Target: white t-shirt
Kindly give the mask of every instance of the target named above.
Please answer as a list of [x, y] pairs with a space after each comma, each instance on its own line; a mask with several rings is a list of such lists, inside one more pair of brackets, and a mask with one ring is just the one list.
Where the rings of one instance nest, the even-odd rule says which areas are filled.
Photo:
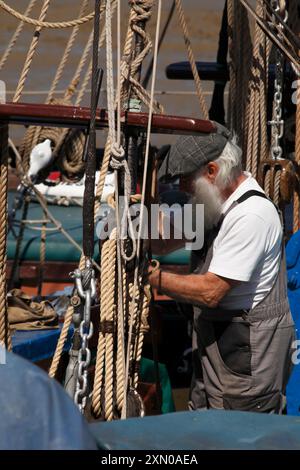
[[[213, 245], [213, 257], [208, 271], [217, 275], [242, 282], [230, 290], [220, 303], [221, 307], [228, 309], [248, 309], [254, 306], [263, 299], [273, 286], [279, 269], [281, 254], [282, 229], [280, 219], [275, 207], [269, 200], [257, 196], [253, 196], [235, 207], [227, 214]], [[263, 191], [256, 181], [248, 172], [244, 174], [248, 177], [223, 204], [222, 213], [226, 212], [233, 202], [250, 190]]]

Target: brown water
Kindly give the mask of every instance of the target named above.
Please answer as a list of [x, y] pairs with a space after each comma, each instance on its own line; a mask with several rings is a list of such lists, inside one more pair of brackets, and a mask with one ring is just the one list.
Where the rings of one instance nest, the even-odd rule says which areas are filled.
[[[218, 42], [218, 36], [224, 0], [183, 0], [185, 12], [196, 60], [215, 60]], [[28, 92], [48, 90], [70, 33], [71, 29], [63, 30], [46, 30], [42, 32], [37, 51], [32, 64], [21, 101], [26, 102], [44, 102], [46, 95], [29, 95]], [[175, 12], [166, 37], [159, 54], [156, 90], [164, 90], [190, 92], [194, 90], [194, 85], [192, 81], [166, 80], [165, 69], [169, 63], [188, 59], [177, 16]], [[7, 100], [12, 99], [25, 58], [33, 33], [33, 27], [25, 25], [23, 32], [5, 66], [0, 73], [0, 79], [6, 82], [8, 93]], [[199, 106], [195, 95], [169, 95], [157, 96], [168, 114], [173, 114], [200, 117]], [[83, 48], [90, 31], [91, 22], [82, 26], [58, 89], [63, 90], [72, 78]], [[47, 17], [49, 21], [59, 21], [76, 18], [80, 8], [81, 0], [53, 0]], [[0, 58], [3, 53], [18, 23], [16, 19], [0, 9]], [[26, 9], [29, 0], [7, 0], [8, 4], [22, 12]], [[173, 0], [163, 0], [162, 24], [163, 26]], [[122, 25], [124, 32], [127, 26], [128, 0], [122, 0], [122, 15], [125, 19]], [[30, 16], [36, 18], [44, 1], [38, 0]], [[156, 20], [155, 11], [149, 26], [149, 30], [153, 37]], [[19, 140], [21, 133], [21, 129], [12, 131], [15, 139]], [[206, 92], [211, 90], [212, 83], [204, 83], [203, 87]], [[84, 105], [89, 104], [89, 93], [83, 100]], [[105, 104], [105, 94], [101, 98], [101, 104]], [[93, 9], [93, 1], [91, 1], [89, 10]], [[206, 95], [208, 104], [211, 96]], [[105, 54], [101, 54], [102, 61]]]

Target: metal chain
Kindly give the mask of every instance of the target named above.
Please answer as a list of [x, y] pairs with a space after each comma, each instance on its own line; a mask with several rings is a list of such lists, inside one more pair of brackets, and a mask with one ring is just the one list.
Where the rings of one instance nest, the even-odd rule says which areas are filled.
[[93, 334], [93, 325], [91, 321], [91, 308], [92, 302], [96, 295], [96, 291], [95, 274], [93, 269], [91, 260], [88, 259], [86, 263], [86, 269], [84, 270], [76, 269], [72, 275], [75, 280], [75, 284], [79, 295], [84, 302], [84, 306], [83, 317], [80, 323], [79, 332], [81, 339], [81, 346], [78, 355], [78, 373], [75, 396], [74, 395], [74, 400], [81, 413], [83, 413], [85, 408], [88, 394], [88, 370], [91, 360], [91, 352], [88, 343]]
[[[283, 80], [284, 72], [284, 57], [278, 48], [276, 51], [275, 77], [274, 86], [273, 113], [273, 119], [267, 123], [271, 126], [272, 137], [271, 152], [272, 159], [278, 159], [282, 158], [283, 150], [280, 142], [284, 134], [284, 121], [282, 118]], [[271, 5], [276, 12], [283, 16], [283, 20], [286, 24], [288, 17], [288, 12], [285, 5], [285, 1], [279, 0], [272, 0]], [[283, 31], [283, 26], [278, 23], [278, 27]], [[274, 24], [276, 21], [275, 15], [273, 16]], [[280, 40], [280, 33], [279, 38]]]

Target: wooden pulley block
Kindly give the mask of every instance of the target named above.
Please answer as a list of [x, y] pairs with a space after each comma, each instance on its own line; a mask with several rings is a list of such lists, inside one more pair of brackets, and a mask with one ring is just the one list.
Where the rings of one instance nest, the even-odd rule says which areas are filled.
[[258, 182], [263, 188], [267, 172], [270, 172], [270, 186], [269, 195], [273, 200], [275, 196], [275, 186], [276, 176], [280, 171], [280, 199], [282, 202], [289, 203], [292, 198], [294, 189], [297, 183], [297, 169], [298, 165], [290, 160], [284, 159], [278, 159], [276, 160], [270, 159], [261, 162], [259, 166], [258, 177]]

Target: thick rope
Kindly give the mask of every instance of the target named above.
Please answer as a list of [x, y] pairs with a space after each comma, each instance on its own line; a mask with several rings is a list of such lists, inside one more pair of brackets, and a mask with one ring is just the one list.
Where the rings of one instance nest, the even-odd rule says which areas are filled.
[[237, 86], [236, 81], [235, 59], [234, 50], [235, 52], [234, 43], [234, 37], [233, 35], [235, 30], [234, 11], [234, 0], [227, 0], [227, 7], [228, 29], [228, 37], [229, 67], [230, 82], [229, 85], [228, 114], [227, 119], [230, 128], [235, 130], [236, 116], [236, 109], [233, 102], [234, 98], [234, 94]]
[[[9, 43], [0, 61], [0, 71], [1, 71], [10, 55], [22, 31], [24, 26], [24, 22], [22, 21], [21, 21], [18, 26]], [[24, 14], [26, 16], [28, 15], [34, 6], [36, 2], [36, 0], [30, 0], [30, 2]]]
[[23, 22], [36, 26], [37, 28], [54, 29], [59, 29], [68, 28], [72, 27], [79, 26], [90, 21], [94, 18], [94, 12], [91, 13], [79, 19], [61, 22], [45, 22], [43, 17], [41, 15], [38, 20], [31, 18], [17, 11], [8, 5], [2, 0], [0, 0], [0, 7], [8, 13]]
[[[50, 103], [54, 96], [54, 93], [61, 78], [67, 62], [75, 41], [79, 31], [79, 25], [76, 25], [73, 30], [70, 36], [64, 52], [57, 70], [49, 92], [48, 94], [46, 103]], [[89, 4], [89, 0], [84, 0], [82, 3], [79, 14], [79, 18], [84, 14]]]
[[281, 170], [277, 170], [275, 174], [274, 183], [274, 195], [273, 200], [276, 205], [279, 206], [280, 200], [280, 184], [282, 171]]
[[[111, 146], [109, 137], [108, 137], [105, 148], [103, 159], [96, 191], [95, 203], [94, 208], [94, 220], [96, 221], [97, 216], [101, 205], [101, 199], [104, 187], [105, 182], [105, 178], [108, 170], [110, 158], [110, 148]], [[68, 320], [68, 324], [65, 329], [63, 328], [60, 335], [57, 345], [55, 353], [50, 370], [49, 375], [53, 377], [55, 376], [60, 359], [67, 336], [69, 327], [71, 326], [73, 312], [73, 308], [70, 304], [66, 316], [65, 321]], [[79, 268], [82, 269], [85, 267], [85, 258], [82, 253], [79, 264]], [[105, 35], [105, 30], [101, 33], [100, 46], [102, 45], [102, 41], [104, 41]], [[90, 63], [87, 73], [89, 80], [92, 69], [92, 64]], [[112, 11], [116, 6], [116, 2], [113, 0], [112, 3]]]
[[[13, 100], [14, 104], [18, 102], [22, 94], [25, 84], [31, 65], [34, 56], [39, 40], [42, 27], [38, 26], [35, 31], [32, 41], [29, 48], [21, 74]], [[45, 0], [41, 10], [39, 20], [42, 21], [44, 20], [47, 14], [50, 3], [51, 0]], [[1, 5], [1, 0], [0, 1], [0, 7]], [[18, 18], [21, 19], [23, 18]]]
[[127, 311], [128, 302], [127, 301], [127, 275], [124, 262], [122, 264], [120, 246], [117, 246], [117, 253], [118, 263], [120, 259], [121, 269], [118, 264], [118, 281], [119, 285], [118, 294], [118, 314], [117, 337], [117, 347], [116, 370], [116, 405], [119, 412], [121, 413], [124, 397], [125, 364], [125, 337], [126, 318], [123, 312]]
[[[151, 298], [151, 293], [149, 285], [145, 285], [141, 303], [142, 305], [140, 320], [140, 329], [136, 341], [136, 346], [135, 361], [137, 366], [139, 365], [142, 357], [142, 352], [144, 339], [144, 335], [148, 332], [150, 328], [148, 323], [149, 309]], [[138, 370], [134, 371], [133, 387], [136, 388], [138, 384], [139, 374]]]
[[134, 387], [133, 378], [136, 372], [136, 349], [135, 349], [138, 336], [138, 331], [137, 327], [139, 323], [140, 318], [139, 318], [141, 295], [141, 286], [142, 280], [139, 276], [138, 283], [139, 285], [137, 286], [134, 279], [130, 282], [128, 287], [129, 293], [129, 328], [128, 347], [127, 354], [128, 368], [128, 372], [126, 371], [125, 377], [128, 381], [127, 386]]
[[127, 412], [127, 399], [128, 381], [130, 362], [130, 352], [134, 322], [136, 304], [135, 303], [135, 299], [138, 294], [138, 289], [139, 271], [141, 259], [140, 260], [141, 244], [141, 235], [143, 227], [144, 213], [146, 190], [147, 176], [150, 147], [150, 143], [153, 102], [154, 98], [157, 63], [158, 49], [160, 25], [162, 5], [161, 0], [158, 0], [154, 50], [153, 67], [153, 73], [151, 83], [150, 101], [146, 143], [146, 149], [144, 159], [144, 166], [142, 188], [140, 219], [137, 241], [137, 250], [134, 274], [132, 300], [129, 307], [130, 311], [130, 321], [128, 337], [125, 378], [124, 393], [124, 399], [122, 411], [122, 418], [125, 419]]
[[115, 270], [116, 262], [116, 239], [112, 238], [104, 242], [101, 253], [101, 282], [100, 327], [97, 351], [95, 374], [92, 398], [92, 407], [94, 415], [99, 417], [101, 413], [101, 396], [104, 379], [104, 365], [105, 367], [105, 420], [112, 420], [113, 416], [113, 372], [114, 368], [113, 351], [114, 342], [112, 326], [114, 322], [115, 304], [115, 278], [116, 274]]
[[[111, 21], [110, 0], [107, 1], [106, 16], [106, 59], [107, 81], [107, 108], [109, 127], [109, 133], [111, 144], [111, 152], [112, 156], [110, 164], [113, 169], [118, 170], [124, 170], [124, 209], [122, 222], [121, 226], [125, 226], [125, 220], [127, 220], [130, 228], [131, 236], [133, 232], [131, 217], [129, 211], [129, 205], [131, 182], [131, 177], [127, 161], [124, 159], [125, 153], [124, 149], [121, 145], [121, 117], [120, 94], [120, 81], [117, 88], [117, 113], [118, 117], [117, 122], [117, 130], [115, 127], [115, 105], [113, 72], [112, 49], [112, 28]], [[133, 247], [131, 255], [127, 256], [124, 248], [124, 244], [121, 245], [122, 254], [123, 258], [129, 261], [135, 256], [135, 244], [134, 235], [130, 238], [132, 239]], [[118, 48], [118, 79], [120, 80], [120, 58], [119, 45]], [[120, 27], [118, 27], [118, 32], [120, 31]]]
[[252, 56], [252, 44], [251, 40], [248, 15], [246, 11], [240, 4], [238, 0], [227, 0], [228, 34], [229, 66], [229, 72], [230, 76], [229, 89], [228, 112], [227, 121], [228, 127], [237, 135], [239, 145], [244, 148], [245, 135], [247, 135], [247, 95], [251, 60]]
[[[295, 137], [295, 160], [298, 165], [300, 164], [300, 78], [298, 75], [298, 85], [296, 95], [296, 99], [297, 103], [296, 108], [295, 122], [296, 126]], [[290, 0], [289, 5], [289, 23], [292, 30], [296, 34], [300, 37], [300, 20], [298, 16], [298, 0]], [[299, 221], [300, 213], [299, 186], [299, 182], [296, 182], [297, 187], [294, 191], [293, 216], [293, 231], [294, 233], [298, 231], [300, 227], [300, 219]], [[298, 53], [300, 56], [300, 51]]]
[[[150, 105], [150, 96], [148, 92], [141, 84], [138, 80], [137, 74], [140, 67], [146, 56], [150, 51], [152, 47], [151, 39], [148, 33], [146, 33], [144, 29], [139, 26], [139, 22], [147, 21], [151, 15], [151, 9], [153, 4], [153, 0], [130, 0], [131, 9], [129, 21], [129, 26], [125, 43], [123, 58], [121, 65], [121, 82], [122, 90], [121, 97], [123, 109], [128, 109], [129, 105], [129, 95], [131, 95], [131, 87], [134, 93], [144, 104], [148, 109]], [[133, 44], [133, 38], [135, 34], [141, 36], [143, 43], [143, 48], [138, 54], [134, 55]], [[159, 104], [157, 100], [153, 100], [152, 104], [154, 112], [159, 113], [163, 113], [164, 111], [163, 106]]]
[[[105, 360], [105, 419], [110, 422], [113, 418], [113, 402], [114, 380], [114, 333], [112, 329], [106, 333]], [[101, 303], [103, 294], [104, 298], [104, 303], [106, 304], [104, 308], [107, 308], [106, 315], [106, 321], [114, 324], [116, 307], [115, 302], [115, 289], [116, 267], [116, 240], [109, 240], [110, 245], [109, 250], [109, 263], [108, 270], [109, 274], [108, 278], [109, 284], [107, 287], [107, 296], [105, 299], [105, 290], [101, 290]]]
[[195, 60], [190, 38], [188, 29], [181, 0], [175, 0], [177, 11], [179, 16], [179, 20], [183, 33], [184, 40], [187, 50], [189, 60], [194, 79], [198, 98], [201, 111], [205, 119], [209, 119], [209, 115], [207, 107], [203, 93], [201, 82], [198, 72]]
[[271, 177], [271, 172], [270, 170], [266, 170], [268, 171], [266, 172], [263, 186], [265, 192], [268, 197], [270, 197], [270, 193]]
[[59, 339], [57, 344], [53, 358], [51, 364], [48, 374], [50, 378], [55, 378], [61, 358], [70, 327], [72, 322], [73, 316], [73, 310], [74, 310], [72, 305], [69, 305], [65, 315], [63, 324]]
[[10, 350], [11, 350], [11, 339], [9, 326], [8, 322], [6, 276], [7, 260], [6, 244], [7, 242], [7, 201], [8, 179], [8, 125], [3, 123], [0, 127], [0, 155], [1, 159], [0, 176], [0, 344]]
[[[257, 24], [255, 30], [253, 53], [253, 60], [251, 68], [251, 76], [249, 84], [249, 103], [247, 131], [248, 131], [246, 146], [247, 145], [247, 162], [246, 166], [247, 170], [251, 172], [254, 177], [257, 177], [258, 167], [258, 162], [267, 158], [267, 141], [266, 132], [267, 128], [266, 115], [266, 67], [268, 60], [264, 59], [264, 54], [270, 50], [266, 47], [265, 34]], [[263, 16], [263, 5], [262, 0], [258, 0], [257, 5], [257, 13]]]

